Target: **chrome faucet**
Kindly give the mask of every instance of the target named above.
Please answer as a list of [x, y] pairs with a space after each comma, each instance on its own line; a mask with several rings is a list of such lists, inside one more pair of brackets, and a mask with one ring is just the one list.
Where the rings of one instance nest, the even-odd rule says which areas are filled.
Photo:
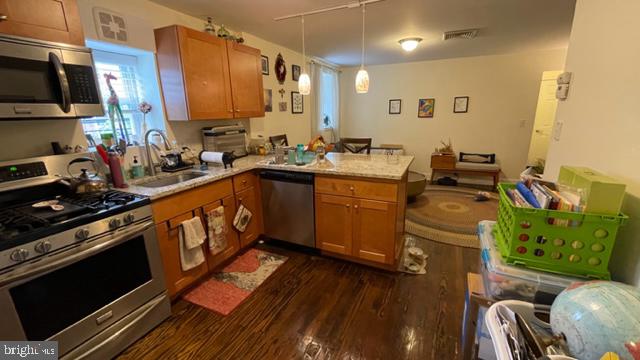
[[152, 133], [158, 133], [163, 140], [166, 151], [171, 150], [169, 142], [165, 134], [161, 130], [157, 129], [150, 129], [145, 133], [144, 138], [146, 154], [149, 164], [149, 169], [151, 177], [156, 175], [156, 168], [155, 170], [156, 165], [154, 164], [151, 152], [151, 145], [149, 141], [149, 135]]

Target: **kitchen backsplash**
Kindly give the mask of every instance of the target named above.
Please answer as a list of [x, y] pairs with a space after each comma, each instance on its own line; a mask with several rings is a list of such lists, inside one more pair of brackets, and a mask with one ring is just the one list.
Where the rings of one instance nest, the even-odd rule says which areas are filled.
[[[0, 161], [19, 159], [40, 156], [53, 155], [51, 142], [57, 141], [63, 146], [68, 145], [73, 147], [77, 145], [88, 146], [80, 120], [69, 119], [61, 120], [32, 120], [10, 121], [0, 121]], [[242, 123], [250, 133], [250, 121], [246, 119], [235, 119], [233, 120], [220, 120], [181, 122], [166, 122], [165, 126], [170, 139], [175, 140], [182, 146], [187, 146], [195, 152], [202, 150], [201, 128], [206, 127]]]

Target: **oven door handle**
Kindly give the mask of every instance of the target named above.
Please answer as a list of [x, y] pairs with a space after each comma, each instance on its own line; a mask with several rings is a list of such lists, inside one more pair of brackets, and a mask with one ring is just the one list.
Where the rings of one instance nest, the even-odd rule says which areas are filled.
[[71, 250], [80, 250], [72, 254], [68, 254], [68, 251], [64, 251], [18, 269], [16, 273], [10, 272], [4, 276], [0, 277], [0, 288], [7, 284], [48, 272], [75, 262], [89, 257], [115, 245], [125, 242], [139, 235], [154, 225], [152, 221], [150, 220], [130, 226], [122, 231], [113, 233], [111, 238], [108, 235], [87, 243], [82, 243], [79, 248], [87, 244], [91, 244], [91, 247], [83, 250], [76, 248]]
[[53, 64], [57, 78], [59, 83], [62, 96], [62, 103], [61, 108], [65, 113], [69, 113], [71, 109], [71, 97], [70, 88], [66, 72], [59, 57], [55, 53], [51, 52], [49, 54], [49, 61]]

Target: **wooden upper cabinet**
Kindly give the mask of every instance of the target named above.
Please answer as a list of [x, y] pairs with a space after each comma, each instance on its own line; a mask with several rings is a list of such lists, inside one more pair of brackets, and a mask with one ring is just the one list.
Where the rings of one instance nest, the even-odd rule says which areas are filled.
[[180, 47], [188, 108], [190, 119], [216, 119], [233, 118], [233, 109], [229, 68], [227, 57], [226, 41], [205, 33], [185, 28], [179, 28], [179, 39]]
[[55, 42], [84, 46], [85, 41], [76, 0], [0, 0], [0, 15], [5, 20], [0, 20], [0, 33]]
[[155, 30], [157, 58], [164, 101], [168, 119], [173, 121], [186, 120], [200, 120], [238, 118], [264, 116], [264, 102], [259, 50], [219, 38], [200, 31], [175, 25]]
[[264, 116], [264, 101], [263, 82], [261, 68], [261, 54], [259, 50], [234, 42], [229, 41], [227, 45], [232, 88], [235, 117], [259, 117]]
[[202, 32], [179, 26], [171, 26], [155, 30], [157, 57], [166, 112], [169, 120], [196, 120], [233, 118], [233, 109], [226, 44], [225, 40], [212, 36]]

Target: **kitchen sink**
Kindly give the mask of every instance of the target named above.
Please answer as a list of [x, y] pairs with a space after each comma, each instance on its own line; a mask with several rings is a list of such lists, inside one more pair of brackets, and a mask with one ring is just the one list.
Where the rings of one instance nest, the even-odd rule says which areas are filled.
[[190, 171], [190, 172], [181, 173], [141, 183], [137, 186], [155, 188], [163, 187], [178, 184], [183, 182], [201, 177], [207, 175], [206, 173]]

